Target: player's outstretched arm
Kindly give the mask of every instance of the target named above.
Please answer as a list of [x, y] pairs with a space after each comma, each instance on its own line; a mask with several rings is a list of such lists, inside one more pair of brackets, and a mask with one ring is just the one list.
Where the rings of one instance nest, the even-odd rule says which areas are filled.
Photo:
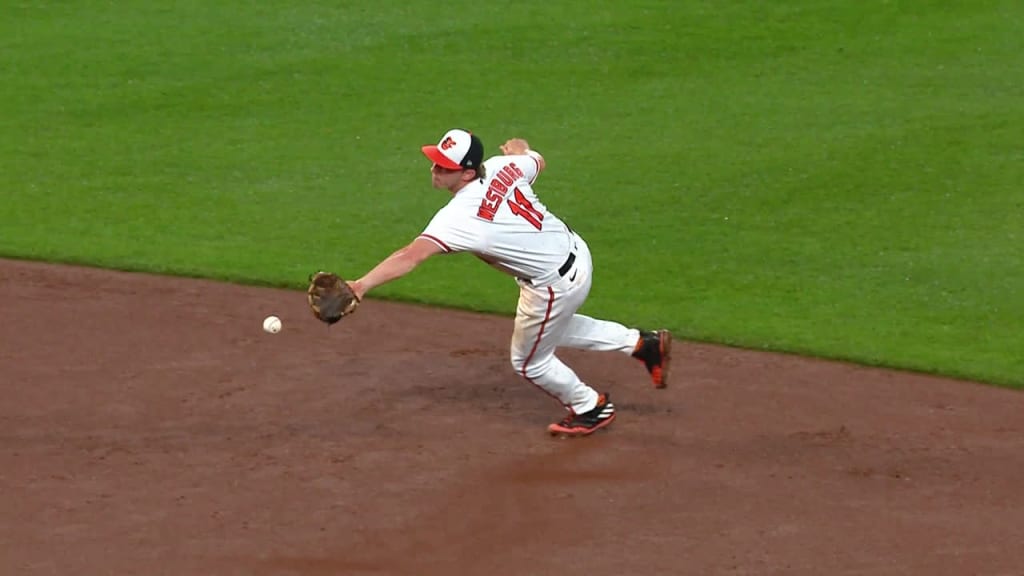
[[529, 143], [525, 139], [519, 138], [512, 138], [499, 147], [503, 154], [508, 155], [529, 155], [536, 159], [538, 164], [538, 173], [544, 170], [546, 164], [542, 155], [529, 147]]
[[376, 266], [363, 277], [349, 283], [358, 298], [362, 299], [365, 293], [380, 285], [399, 278], [409, 273], [417, 266], [432, 255], [440, 253], [442, 249], [435, 243], [422, 238], [417, 238], [406, 246], [396, 251]]

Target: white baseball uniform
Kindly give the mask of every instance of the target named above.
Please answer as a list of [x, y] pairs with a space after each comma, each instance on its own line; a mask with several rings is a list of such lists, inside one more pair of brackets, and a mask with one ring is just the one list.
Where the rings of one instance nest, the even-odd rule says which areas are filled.
[[632, 353], [640, 335], [638, 331], [614, 322], [599, 320], [575, 313], [587, 298], [592, 282], [592, 259], [587, 243], [543, 204], [531, 188], [541, 168], [534, 155], [492, 156], [484, 162], [487, 178], [471, 182], [457, 191], [448, 204], [438, 211], [419, 237], [435, 242], [446, 253], [470, 252], [499, 270], [516, 278], [520, 293], [511, 345], [511, 363], [516, 372], [554, 397], [578, 415], [596, 407], [598, 394], [555, 356], [556, 347], [561, 346], [590, 350]]

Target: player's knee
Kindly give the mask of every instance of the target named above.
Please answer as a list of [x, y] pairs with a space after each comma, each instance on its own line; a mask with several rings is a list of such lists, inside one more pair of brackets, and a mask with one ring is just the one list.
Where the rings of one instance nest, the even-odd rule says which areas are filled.
[[522, 373], [523, 369], [526, 365], [527, 358], [524, 356], [520, 356], [513, 354], [510, 359], [510, 362], [513, 370], [517, 373]]
[[537, 379], [544, 375], [550, 368], [550, 358], [520, 358], [512, 357], [512, 366], [516, 373], [528, 379], [533, 380]]
[[524, 367], [529, 363], [531, 355], [528, 350], [521, 351], [514, 348], [510, 349], [510, 362], [514, 371], [521, 373]]

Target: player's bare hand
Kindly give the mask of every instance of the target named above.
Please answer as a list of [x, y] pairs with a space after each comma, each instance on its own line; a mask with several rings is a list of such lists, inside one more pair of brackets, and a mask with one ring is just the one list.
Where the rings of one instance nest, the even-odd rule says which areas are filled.
[[508, 155], [521, 155], [526, 154], [529, 149], [529, 144], [525, 139], [517, 138], [512, 138], [499, 147], [503, 154]]

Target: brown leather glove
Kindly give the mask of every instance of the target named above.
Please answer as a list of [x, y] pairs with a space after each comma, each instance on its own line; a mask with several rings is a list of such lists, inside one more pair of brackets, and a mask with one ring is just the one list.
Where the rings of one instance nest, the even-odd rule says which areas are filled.
[[319, 320], [329, 325], [336, 323], [346, 316], [355, 312], [361, 302], [344, 279], [333, 273], [321, 271], [310, 276], [308, 291], [308, 304], [314, 316]]

